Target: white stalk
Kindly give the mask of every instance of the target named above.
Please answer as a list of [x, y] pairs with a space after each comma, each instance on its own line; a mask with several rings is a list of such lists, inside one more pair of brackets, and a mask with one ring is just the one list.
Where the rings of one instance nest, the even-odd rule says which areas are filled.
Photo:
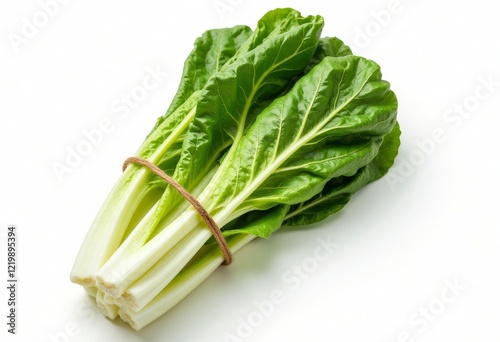
[[158, 261], [153, 267], [127, 289], [123, 295], [119, 300], [120, 305], [129, 307], [136, 312], [141, 309], [147, 304], [170, 283], [170, 282], [184, 267], [206, 242], [211, 235], [209, 229], [205, 227], [197, 227], [186, 236]]
[[90, 296], [95, 298], [97, 295], [97, 287], [93, 286], [83, 286], [84, 289], [86, 293]]
[[[201, 219], [197, 217], [198, 213], [193, 209], [187, 201], [183, 200], [160, 222], [160, 225], [169, 228], [161, 230], [158, 234], [165, 236], [165, 244], [160, 245], [161, 250], [149, 250], [150, 254], [145, 253], [146, 245], [151, 247], [151, 244], [145, 243], [151, 235], [151, 231], [157, 227], [151, 227], [150, 222], [154, 220], [156, 205], [153, 206], [127, 238], [97, 273], [99, 287], [103, 291], [117, 297], [121, 296], [124, 290], [150, 268], [157, 260], [152, 258], [147, 264], [140, 264], [146, 260], [139, 259], [141, 250], [147, 258], [153, 255], [159, 258], [182, 239], [190, 230], [186, 228], [192, 224], [197, 225]], [[192, 191], [192, 195], [196, 197], [200, 194], [212, 178], [218, 168], [214, 167]], [[126, 265], [123, 266], [123, 260], [126, 259], [132, 260], [137, 257], [137, 267], [142, 269], [128, 272], [123, 267], [130, 267]], [[173, 229], [174, 225], [169, 224], [173, 222], [177, 222], [177, 229]], [[156, 235], [152, 240], [158, 241]], [[181, 231], [185, 229], [185, 233]]]
[[96, 300], [97, 305], [99, 309], [104, 316], [109, 318], [113, 320], [114, 319], [118, 316], [118, 312], [119, 310], [117, 306], [113, 304], [108, 303], [105, 299], [105, 295], [102, 291], [98, 291], [97, 293]]
[[135, 209], [139, 204], [142, 199], [147, 182], [147, 174], [145, 170], [139, 170], [137, 174], [133, 177], [133, 168], [128, 168], [113, 189], [101, 208], [90, 228], [83, 242], [74, 264], [70, 277], [72, 281], [81, 285], [90, 286], [95, 285], [94, 276], [97, 271], [111, 256], [116, 251], [119, 246], [126, 229]]
[[[95, 285], [94, 275], [119, 247], [132, 216], [144, 196], [150, 171], [143, 168], [136, 170], [137, 166], [130, 165], [115, 185], [102, 206], [90, 228], [81, 246], [72, 270], [70, 280], [81, 285], [91, 286]], [[187, 114], [179, 124], [148, 159], [154, 164], [158, 162], [168, 149], [188, 127], [194, 116], [196, 108], [195, 104], [199, 96], [199, 92], [195, 92], [186, 103], [179, 107], [177, 111], [185, 111], [192, 107]], [[153, 133], [142, 146], [149, 146], [148, 141], [155, 138]]]
[[[134, 329], [138, 331], [165, 313], [178, 303], [190, 293], [213, 273], [223, 261], [223, 257], [219, 250], [219, 246], [215, 245], [198, 260], [184, 268], [180, 274], [151, 301], [142, 309], [138, 311], [134, 311], [125, 306], [119, 308], [119, 316]], [[239, 249], [254, 239], [255, 235], [242, 235], [244, 234], [229, 239], [229, 245], [232, 253], [236, 253]]]
[[[178, 243], [170, 250], [141, 277], [128, 288], [119, 299], [120, 304], [130, 307], [132, 310], [137, 311], [143, 308], [147, 304], [175, 277], [200, 249], [212, 235], [211, 231], [207, 228], [204, 222], [191, 231]], [[214, 219], [218, 224], [225, 225], [229, 220], [219, 215], [215, 215]]]
[[96, 274], [97, 287], [103, 291], [115, 297], [121, 296], [128, 287], [146, 272], [169, 250], [174, 246], [189, 232], [200, 223], [201, 219], [195, 209], [189, 207], [184, 213], [175, 220], [171, 225], [176, 229], [165, 229], [139, 249], [119, 256], [114, 255]]

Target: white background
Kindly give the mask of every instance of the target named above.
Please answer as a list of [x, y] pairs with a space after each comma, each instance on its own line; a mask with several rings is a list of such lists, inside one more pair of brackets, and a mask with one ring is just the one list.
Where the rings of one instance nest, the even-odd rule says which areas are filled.
[[[0, 147], [1, 165], [0, 190], [1, 264], [5, 265], [6, 225], [18, 225], [18, 333], [7, 340], [43, 342], [56, 341], [305, 341], [372, 342], [415, 341], [500, 341], [500, 322], [499, 189], [500, 24], [495, 2], [488, 0], [441, 1], [420, 0], [332, 1], [250, 1], [246, 0], [196, 1], [65, 1], [43, 23], [43, 5], [49, 0], [3, 1], [0, 6]], [[306, 14], [322, 14], [325, 19], [324, 35], [338, 36], [353, 48], [354, 52], [377, 61], [399, 98], [399, 119], [403, 133], [400, 154], [390, 175], [357, 193], [341, 213], [309, 228], [279, 232], [268, 241], [255, 241], [238, 254], [232, 267], [222, 268], [173, 310], [140, 332], [100, 317], [80, 287], [69, 282], [69, 273], [80, 244], [102, 202], [119, 175], [122, 161], [136, 150], [159, 116], [163, 114], [177, 87], [184, 60], [197, 36], [207, 29], [247, 23], [251, 28], [268, 9], [291, 6]], [[102, 119], [111, 121], [113, 129], [69, 172], [58, 177], [52, 168], [55, 162], [64, 163], [68, 151], [86, 139], [83, 132], [97, 129]], [[161, 76], [156, 87], [126, 115], [113, 111], [113, 103], [140, 86], [149, 69], [159, 69]], [[274, 292], [283, 293], [282, 301], [254, 328], [242, 335], [242, 322], [258, 316], [256, 304], [269, 299]], [[334, 242], [337, 246], [326, 260], [314, 263], [312, 258], [320, 240]], [[20, 44], [12, 44], [10, 39], [36, 18], [40, 27]], [[6, 336], [6, 287], [2, 284], [0, 337]], [[300, 281], [290, 282], [290, 272], [305, 265], [307, 270]], [[2, 281], [6, 280], [6, 266], [0, 266]], [[489, 90], [483, 83], [489, 79]]]

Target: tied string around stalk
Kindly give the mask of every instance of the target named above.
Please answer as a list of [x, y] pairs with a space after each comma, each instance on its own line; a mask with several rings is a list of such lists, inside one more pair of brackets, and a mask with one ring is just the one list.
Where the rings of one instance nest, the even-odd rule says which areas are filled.
[[189, 193], [188, 191], [156, 165], [142, 158], [136, 157], [130, 157], [125, 160], [121, 171], [125, 171], [129, 164], [133, 163], [135, 164], [139, 164], [146, 167], [155, 174], [159, 176], [169, 184], [185, 198], [196, 209], [211, 231], [215, 239], [222, 251], [224, 259], [224, 264], [227, 265], [231, 264], [232, 260], [232, 254], [226, 241], [221, 231], [216, 223], [210, 215], [196, 198]]

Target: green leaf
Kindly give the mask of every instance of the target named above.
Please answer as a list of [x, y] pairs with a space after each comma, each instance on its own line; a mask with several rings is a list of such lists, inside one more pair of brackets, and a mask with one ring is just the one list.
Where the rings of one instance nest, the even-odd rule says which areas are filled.
[[327, 182], [322, 191], [309, 200], [292, 206], [286, 205], [279, 205], [267, 210], [255, 210], [243, 215], [224, 226], [223, 233], [225, 237], [240, 234], [251, 234], [266, 239], [282, 226], [301, 226], [318, 222], [339, 211], [349, 202], [351, 195], [369, 183], [374, 181], [385, 175], [393, 164], [398, 152], [400, 131], [397, 122], [392, 131], [384, 137], [378, 153], [372, 161], [360, 169], [353, 177], [336, 177]]
[[232, 221], [224, 226], [223, 235], [226, 237], [238, 234], [251, 234], [263, 238], [269, 238], [271, 234], [280, 228], [285, 217], [289, 209], [289, 205], [279, 205], [265, 211], [252, 211]]
[[[171, 155], [180, 155], [180, 147], [167, 149], [162, 147], [172, 134], [181, 126], [182, 130], [178, 135], [178, 140], [183, 141], [187, 128], [195, 113], [195, 109], [200, 96], [200, 92], [212, 75], [218, 72], [225, 63], [232, 58], [251, 34], [251, 29], [245, 26], [236, 26], [232, 28], [215, 29], [206, 31], [195, 41], [193, 49], [186, 59], [179, 87], [165, 115], [158, 118], [156, 124], [136, 155], [161, 165], [165, 160], [171, 159]], [[156, 152], [157, 158], [151, 158]]]
[[383, 141], [378, 153], [372, 161], [362, 168], [358, 170], [354, 176], [348, 177], [339, 177], [331, 179], [320, 193], [307, 201], [291, 207], [283, 223], [284, 226], [293, 226], [309, 224], [320, 221], [343, 208], [349, 200], [351, 195], [369, 183], [374, 181], [385, 175], [393, 164], [398, 152], [400, 142], [399, 138], [400, 134], [399, 126], [396, 122], [392, 131], [384, 137]]
[[225, 67], [208, 82], [198, 103], [197, 112], [187, 136], [176, 178], [181, 184], [190, 184], [198, 175], [211, 166], [221, 152], [232, 143], [236, 143], [243, 134], [248, 120], [252, 122], [254, 118], [248, 118], [252, 105], [265, 95], [266, 98], [279, 93], [287, 84], [290, 78], [303, 70], [308, 63], [317, 46], [323, 22], [320, 17], [310, 17], [302, 18], [298, 12], [291, 10], [276, 10], [268, 13], [260, 20], [255, 31], [248, 40], [251, 44], [242, 47], [250, 50], [244, 53], [238, 52], [237, 59]]
[[[197, 103], [196, 112], [185, 138], [179, 162], [173, 177], [189, 191], [198, 184], [209, 170], [213, 169], [227, 148], [232, 144], [237, 144], [250, 124], [255, 120], [260, 108], [259, 101], [263, 101], [267, 104], [267, 99], [283, 91], [294, 76], [301, 73], [308, 64], [317, 47], [323, 23], [322, 17], [316, 16], [301, 17], [299, 12], [289, 9], [270, 11], [259, 22], [256, 29], [235, 56], [208, 80]], [[166, 211], [182, 199], [175, 191], [167, 189], [155, 213], [156, 223], [161, 219]]]
[[352, 176], [376, 156], [384, 135], [392, 130], [396, 117], [397, 101], [387, 82], [382, 80], [379, 66], [373, 62], [357, 56], [327, 57], [308, 74], [301, 78], [288, 94], [276, 100], [260, 114], [239, 144], [233, 146], [234, 152], [212, 192], [213, 199], [207, 206], [216, 216], [233, 218], [255, 209], [264, 210], [278, 204], [294, 204], [306, 201], [318, 193], [331, 178], [342, 176]]
[[320, 63], [325, 57], [337, 57], [348, 56], [353, 54], [351, 50], [343, 41], [338, 38], [334, 37], [324, 37], [320, 39], [320, 40], [316, 51], [306, 71], [306, 73], [310, 71], [313, 67]]
[[[279, 205], [267, 210], [254, 210], [243, 215], [224, 226], [223, 230], [223, 234], [227, 237], [238, 234], [251, 234], [263, 238], [269, 238], [273, 232], [281, 227], [285, 216], [290, 220], [290, 215], [287, 215], [290, 205]], [[319, 44], [309, 64], [306, 68], [306, 72], [295, 78], [297, 80], [322, 61], [326, 57], [338, 57], [352, 55], [352, 50], [339, 39], [335, 37], [327, 37], [319, 39]], [[318, 214], [327, 216], [341, 209], [349, 201], [349, 196], [341, 195], [336, 197], [336, 203], [322, 211]], [[283, 96], [291, 89], [295, 82], [291, 81], [288, 89], [283, 92]], [[262, 101], [262, 110], [269, 105], [271, 101], [266, 102]], [[212, 237], [206, 244], [215, 242]], [[316, 206], [319, 210], [320, 205]], [[325, 203], [325, 206], [329, 204]]]
[[153, 131], [170, 115], [181, 105], [195, 92], [200, 90], [204, 87], [211, 76], [220, 70], [227, 61], [232, 58], [252, 33], [251, 29], [246, 26], [241, 25], [230, 28], [214, 29], [204, 32], [201, 37], [197, 38], [194, 43], [194, 48], [188, 56], [185, 62], [180, 84], [176, 93], [165, 115], [158, 119]]

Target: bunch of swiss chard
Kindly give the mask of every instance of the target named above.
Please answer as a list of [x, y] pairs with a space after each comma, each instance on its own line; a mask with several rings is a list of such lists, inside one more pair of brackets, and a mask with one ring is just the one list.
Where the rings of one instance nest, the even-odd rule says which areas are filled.
[[[180, 85], [166, 114], [160, 118], [135, 155], [158, 166], [198, 199], [220, 228], [232, 253], [257, 237], [266, 238], [282, 226], [304, 225], [319, 221], [340, 210], [349, 200], [352, 194], [368, 183], [382, 177], [392, 165], [398, 151], [400, 130], [396, 121], [397, 100], [388, 83], [382, 79], [379, 66], [374, 62], [352, 54], [351, 50], [337, 38], [320, 38], [324, 20], [319, 16], [303, 17], [294, 9], [277, 9], [265, 14], [254, 31], [245, 26], [210, 30], [195, 41], [194, 48], [186, 60]], [[121, 176], [101, 208], [82, 245], [71, 274], [71, 280], [83, 286], [95, 299], [102, 312], [111, 319], [119, 316], [135, 329], [140, 329], [159, 317], [187, 295], [213, 272], [224, 260], [221, 251], [198, 212], [176, 191], [144, 166], [131, 164]]]

